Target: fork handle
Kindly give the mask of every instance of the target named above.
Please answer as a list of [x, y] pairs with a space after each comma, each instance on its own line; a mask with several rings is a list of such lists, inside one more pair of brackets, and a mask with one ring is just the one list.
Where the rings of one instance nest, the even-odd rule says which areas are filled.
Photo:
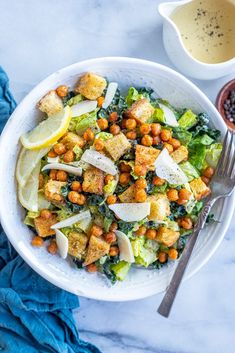
[[215, 201], [215, 200], [211, 199], [213, 200], [209, 200], [203, 208], [198, 218], [194, 231], [187, 242], [185, 247], [179, 260], [178, 265], [173, 275], [169, 285], [162, 301], [158, 309], [158, 313], [165, 317], [168, 317], [179, 287], [191, 255], [199, 234], [205, 224], [208, 215]]

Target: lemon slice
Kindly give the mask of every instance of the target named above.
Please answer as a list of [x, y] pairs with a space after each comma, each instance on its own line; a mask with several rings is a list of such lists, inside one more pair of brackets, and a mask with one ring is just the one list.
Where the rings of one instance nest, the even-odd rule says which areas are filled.
[[28, 150], [23, 147], [20, 153], [17, 164], [16, 171], [16, 178], [19, 184], [23, 187], [31, 173], [41, 159], [43, 157], [47, 154], [51, 147], [47, 147], [42, 149], [32, 150]]
[[68, 128], [71, 118], [71, 108], [67, 105], [62, 111], [52, 116], [50, 116], [45, 120], [43, 121], [31, 131], [21, 136], [21, 141], [23, 145], [26, 149], [37, 149], [41, 148], [46, 147], [55, 143], [59, 138], [65, 134]]
[[19, 185], [18, 196], [19, 196], [19, 200], [22, 206], [26, 208], [26, 209], [30, 211], [37, 212], [38, 210], [38, 189], [39, 175], [41, 166], [41, 162], [38, 162], [38, 163], [27, 180], [24, 186], [23, 187]]

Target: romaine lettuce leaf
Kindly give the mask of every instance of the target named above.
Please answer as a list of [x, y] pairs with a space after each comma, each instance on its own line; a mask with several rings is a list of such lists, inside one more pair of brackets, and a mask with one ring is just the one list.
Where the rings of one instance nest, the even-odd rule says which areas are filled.
[[180, 162], [180, 167], [186, 175], [188, 179], [188, 181], [191, 181], [196, 178], [200, 178], [198, 177], [200, 176], [196, 168], [188, 161], [185, 162], [181, 163]]
[[192, 133], [188, 131], [178, 127], [177, 127], [173, 129], [173, 137], [178, 139], [179, 141], [180, 139], [181, 144], [185, 145], [186, 147], [189, 144], [192, 138]]
[[99, 109], [97, 109], [93, 111], [93, 112], [85, 114], [81, 116], [72, 118], [69, 126], [69, 130], [76, 133], [80, 135], [82, 135], [87, 128], [97, 129], [97, 123], [96, 125], [97, 120], [97, 113]]
[[215, 168], [219, 160], [220, 155], [222, 151], [222, 144], [220, 143], [215, 143], [211, 145], [207, 151], [206, 154], [205, 160], [206, 164], [214, 168]]
[[79, 94], [69, 99], [66, 104], [67, 105], [71, 106], [76, 104], [83, 100], [83, 98], [81, 94]]
[[197, 115], [195, 114], [189, 109], [182, 115], [178, 121], [180, 127], [187, 130], [193, 127], [197, 122]]

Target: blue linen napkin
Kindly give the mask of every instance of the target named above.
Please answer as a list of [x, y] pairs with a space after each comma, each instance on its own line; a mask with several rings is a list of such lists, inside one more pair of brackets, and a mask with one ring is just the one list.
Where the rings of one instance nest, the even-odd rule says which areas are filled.
[[[16, 252], [7, 239], [0, 224], [0, 352], [9, 353], [49, 353], [53, 352], [64, 353], [102, 353], [95, 346], [80, 340], [72, 314], [72, 309], [79, 307], [78, 297], [60, 289], [48, 282], [31, 269]], [[9, 91], [8, 83], [8, 79], [4, 71], [0, 68], [0, 131], [1, 131], [9, 116], [13, 111], [16, 105], [12, 95]]]

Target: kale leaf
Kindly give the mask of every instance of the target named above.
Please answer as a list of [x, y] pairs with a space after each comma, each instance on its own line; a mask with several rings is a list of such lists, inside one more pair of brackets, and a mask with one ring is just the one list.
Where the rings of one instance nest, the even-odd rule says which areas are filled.
[[108, 107], [107, 109], [101, 108], [99, 112], [98, 111], [98, 115], [100, 118], [104, 118], [108, 119], [109, 115], [113, 112], [117, 112], [119, 118], [118, 121], [120, 121], [122, 117], [123, 112], [127, 109], [127, 105], [124, 97], [120, 94], [120, 90], [118, 88], [113, 99], [111, 103]]
[[193, 137], [197, 137], [196, 136], [205, 134], [205, 133], [210, 136], [210, 137], [216, 141], [219, 139], [220, 135], [221, 134], [219, 130], [210, 128], [209, 125], [209, 117], [207, 113], [202, 113], [198, 114], [198, 121], [196, 125], [189, 130], [192, 132]]

